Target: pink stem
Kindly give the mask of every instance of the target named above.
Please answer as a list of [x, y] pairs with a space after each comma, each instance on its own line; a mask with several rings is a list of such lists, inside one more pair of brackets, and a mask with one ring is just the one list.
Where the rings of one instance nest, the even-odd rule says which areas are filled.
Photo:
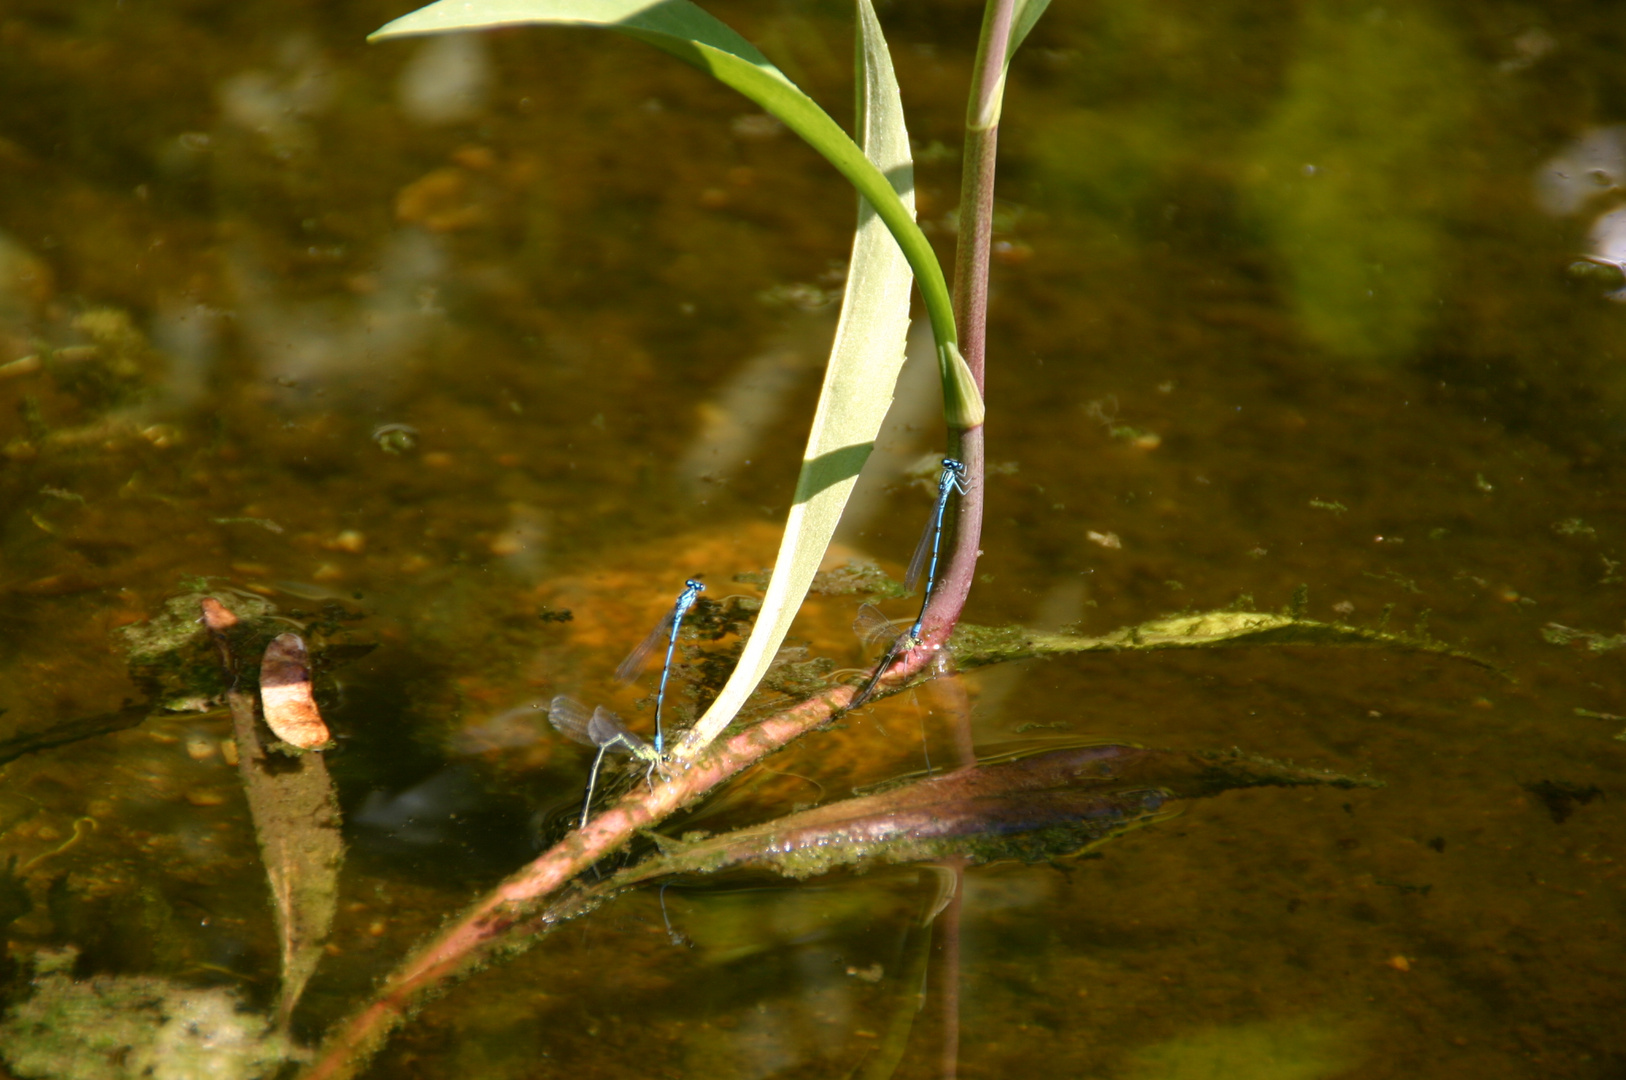
[[[1014, 0], [990, 0], [986, 8], [969, 105], [959, 216], [958, 241], [953, 279], [955, 316], [960, 347], [980, 391], [985, 392], [987, 309], [998, 134], [998, 123], [983, 126], [981, 119], [1001, 91], [1014, 13]], [[948, 453], [966, 466], [966, 491], [953, 507], [954, 544], [942, 580], [937, 583], [923, 622], [920, 645], [898, 657], [878, 685], [895, 686], [918, 675], [948, 641], [963, 611], [975, 577], [983, 521], [986, 469], [985, 432], [981, 424], [967, 428], [950, 428]]]

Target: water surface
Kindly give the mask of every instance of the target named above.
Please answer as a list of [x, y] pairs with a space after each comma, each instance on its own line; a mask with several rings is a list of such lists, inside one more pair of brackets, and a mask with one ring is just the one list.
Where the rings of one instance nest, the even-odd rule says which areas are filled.
[[[1104, 631], [1180, 609], [1282, 608], [1304, 584], [1311, 618], [1428, 631], [1506, 672], [1416, 654], [1295, 650], [1079, 657], [965, 676], [983, 742], [1041, 730], [1181, 749], [1233, 747], [1386, 781], [1382, 791], [1235, 791], [1069, 865], [974, 869], [966, 883], [960, 988], [963, 1076], [1620, 1077], [1623, 1073], [1623, 555], [1621, 305], [1572, 263], [1615, 258], [1609, 221], [1626, 181], [1620, 23], [1610, 5], [1141, 3], [1055, 4], [1017, 62], [1006, 113], [989, 350], [989, 505], [971, 621]], [[832, 172], [738, 97], [640, 45], [579, 33], [505, 32], [451, 41], [362, 44], [403, 5], [9, 0], [0, 19], [0, 353], [0, 387], [0, 738], [35, 736], [137, 699], [117, 632], [197, 587], [263, 594], [296, 620], [326, 616], [379, 648], [333, 673], [325, 691], [352, 842], [338, 927], [297, 1022], [308, 1037], [356, 1005], [406, 948], [523, 859], [577, 799], [588, 759], [508, 711], [567, 692], [649, 722], [609, 673], [692, 574], [719, 600], [772, 560], [830, 331], [853, 204]], [[377, 1076], [843, 1076], [901, 1046], [900, 1076], [936, 1076], [941, 996], [914, 1018], [932, 879], [906, 872], [843, 880], [666, 892], [631, 896], [437, 1001], [385, 1051]], [[277, 955], [252, 835], [218, 714], [177, 714], [16, 758], [0, 784], [0, 859], [14, 859], [12, 953], [73, 943], [82, 973], [158, 974], [271, 996]], [[917, 147], [921, 216], [948, 255], [974, 6], [895, 4], [884, 9]], [[949, 746], [935, 699], [920, 694], [806, 739], [742, 786], [719, 814], [782, 811], [919, 767], [922, 716], [939, 755]], [[941, 431], [915, 381], [844, 544], [899, 574], [927, 512]], [[715, 7], [842, 118], [850, 108], [847, 12], [838, 4]], [[800, 632], [815, 652], [856, 666], [848, 598], [818, 598]]]

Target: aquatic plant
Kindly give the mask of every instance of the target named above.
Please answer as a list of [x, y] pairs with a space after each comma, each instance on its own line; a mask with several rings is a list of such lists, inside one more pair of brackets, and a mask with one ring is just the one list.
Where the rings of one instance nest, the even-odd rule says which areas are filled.
[[617, 30], [702, 69], [757, 103], [823, 155], [862, 196], [840, 319], [773, 576], [754, 626], [729, 681], [674, 751], [685, 770], [643, 798], [629, 800], [592, 820], [513, 878], [405, 964], [370, 1006], [332, 1036], [314, 1075], [337, 1075], [367, 1056], [418, 993], [464, 965], [471, 954], [502, 934], [531, 906], [642, 829], [700, 797], [719, 782], [854, 704], [854, 688], [836, 685], [714, 747], [766, 674], [824, 555], [885, 415], [903, 359], [911, 273], [919, 284], [936, 340], [950, 457], [965, 466], [953, 522], [955, 542], [936, 598], [924, 608], [913, 632], [888, 650], [863, 694], [898, 688], [922, 674], [946, 646], [969, 593], [980, 539], [985, 462], [982, 400], [987, 279], [997, 136], [1009, 59], [1043, 12], [1049, 0], [990, 0], [986, 7], [970, 99], [954, 295], [914, 215], [909, 143], [890, 55], [870, 1], [857, 2], [857, 143], [750, 43], [687, 0], [443, 0], [397, 20], [372, 36], [377, 39], [520, 24], [589, 26]]
[[[848, 683], [828, 683], [783, 710], [726, 734], [771, 665], [809, 587], [886, 412], [901, 365], [911, 277], [919, 284], [936, 340], [949, 456], [957, 464], [948, 565], [912, 631], [898, 637], [861, 693], [883, 695], [931, 678], [950, 641], [962, 667], [1069, 650], [1187, 648], [1275, 642], [1397, 645], [1445, 650], [1435, 643], [1310, 624], [1298, 609], [1279, 616], [1250, 612], [1210, 613], [1128, 629], [1103, 640], [956, 629], [973, 579], [980, 536], [986, 459], [983, 441], [985, 326], [996, 150], [1006, 76], [1012, 55], [1043, 12], [1048, 0], [988, 0], [969, 97], [954, 293], [914, 219], [908, 141], [891, 60], [870, 2], [857, 0], [858, 140], [854, 140], [747, 41], [685, 0], [442, 0], [385, 26], [373, 40], [513, 25], [581, 26], [614, 30], [656, 47], [710, 74], [760, 105], [821, 153], [862, 196], [839, 327], [768, 592], [733, 673], [708, 710], [675, 748], [671, 776], [648, 791], [636, 788], [514, 874], [407, 958], [359, 1012], [329, 1032], [309, 1078], [346, 1077], [362, 1066], [426, 994], [501, 948], [522, 947], [560, 917], [572, 898], [549, 903], [585, 870], [740, 771], [854, 706], [860, 690]], [[780, 819], [697, 857], [696, 866], [751, 860], [764, 844], [782, 846], [785, 830], [810, 829], [818, 856], [780, 861], [779, 868], [792, 874], [879, 857], [938, 858], [951, 876], [974, 860], [1016, 853], [1007, 842], [989, 844], [998, 814], [968, 814], [960, 833], [930, 838], [893, 794], [865, 807], [871, 821], [903, 830], [884, 853], [868, 834], [842, 842], [831, 820], [854, 808], [824, 808], [809, 819]], [[1059, 829], [1071, 851], [1162, 814], [1164, 790], [1154, 784], [1107, 798], [1071, 799], [1057, 817], [1032, 814], [1032, 791], [1021, 834]], [[962, 716], [959, 766], [975, 764]], [[644, 868], [646, 877], [677, 864], [670, 854]], [[1033, 854], [1061, 850], [1029, 839]], [[942, 968], [955, 979], [953, 956]], [[1092, 829], [1091, 814], [1110, 824]]]
[[[1269, 764], [1222, 782], [1200, 774], [1221, 761], [1111, 747], [1113, 755], [1162, 763], [1108, 792], [1089, 788], [1090, 776], [1038, 787], [1024, 785], [1044, 759], [974, 770], [968, 738], [962, 738], [961, 773], [826, 807], [664, 853], [594, 892], [561, 894], [589, 867], [731, 776], [856, 705], [855, 685], [825, 682], [789, 708], [726, 736], [770, 666], [828, 544], [891, 398], [902, 358], [911, 278], [919, 283], [936, 339], [950, 456], [964, 467], [964, 486], [941, 492], [936, 517], [951, 516], [952, 550], [915, 627], [897, 638], [863, 689], [886, 695], [935, 676], [935, 662], [950, 642], [961, 667], [1063, 652], [1318, 643], [1444, 649], [1434, 643], [1311, 623], [1294, 613], [1223, 612], [1160, 620], [1098, 638], [957, 626], [975, 570], [986, 468], [983, 435], [984, 329], [995, 154], [1004, 84], [1011, 56], [1044, 10], [1046, 0], [991, 0], [985, 13], [968, 118], [958, 255], [952, 288], [914, 219], [908, 141], [888, 50], [868, 0], [858, 2], [859, 139], [855, 141], [744, 39], [684, 0], [478, 0], [443, 2], [386, 26], [379, 38], [525, 23], [603, 27], [636, 37], [708, 72], [761, 105], [823, 153], [863, 198], [836, 339], [769, 592], [732, 678], [676, 750], [672, 777], [647, 794], [637, 789], [520, 870], [402, 963], [364, 1010], [331, 1032], [311, 1076], [346, 1075], [358, 1069], [423, 996], [500, 949], [523, 947], [555, 922], [620, 888], [663, 874], [741, 864], [769, 865], [793, 877], [871, 861], [937, 859], [953, 874], [970, 861], [1069, 854], [1166, 815], [1168, 802], [1246, 783], [1329, 782]], [[235, 623], [205, 608], [221, 646], [243, 777], [276, 907], [283, 981], [275, 1028], [284, 1028], [332, 921], [340, 856], [331, 784], [319, 754], [296, 754], [273, 769], [253, 696], [232, 679], [236, 656], [258, 656], [260, 648], [234, 648], [227, 638]], [[326, 735], [309, 717], [285, 730], [273, 716], [287, 682], [262, 676], [260, 706], [278, 734], [298, 748], [318, 749]], [[302, 647], [272, 642], [268, 665], [303, 668]], [[997, 775], [1004, 786], [992, 794], [977, 785]], [[411, 449], [397, 438], [385, 450]]]
[[[698, 761], [648, 792], [640, 785], [497, 886], [402, 962], [365, 1007], [329, 1034], [307, 1078], [352, 1076], [429, 992], [499, 954], [530, 946], [547, 927], [592, 907], [580, 896], [549, 902], [584, 871], [739, 772], [827, 722], [852, 698], [856, 688], [844, 683], [828, 687], [720, 742]], [[1121, 652], [1279, 645], [1321, 645], [1427, 651], [1483, 663], [1429, 639], [1319, 623], [1290, 614], [1227, 611], [1165, 618], [1100, 637], [960, 627], [952, 643], [957, 662], [967, 668], [1036, 656], [1095, 651]], [[953, 865], [1017, 855], [1024, 844], [1038, 858], [1059, 851], [1027, 836], [1053, 828], [1072, 841], [1070, 851], [1110, 838], [1160, 810], [1142, 803], [1101, 803], [1088, 794], [1058, 814], [1032, 816], [1016, 838], [995, 842], [999, 816], [986, 806], [953, 837], [899, 837], [890, 856], [864, 836], [840, 837], [835, 824], [817, 815], [844, 813], [841, 804], [811, 812], [824, 866], [931, 857]], [[1209, 757], [1215, 768], [1205, 776], [1200, 757], [1149, 754], [1150, 759], [1181, 777], [1181, 796], [1203, 797], [1231, 787], [1288, 783], [1368, 783], [1326, 774], [1317, 774], [1240, 755]], [[783, 841], [782, 831], [808, 825], [793, 814], [736, 837], [732, 854], [701, 855], [700, 863], [775, 863], [763, 854]], [[868, 811], [873, 820], [898, 819], [904, 804], [885, 803]], [[1093, 831], [1086, 821], [1090, 812], [1121, 814]], [[812, 862], [808, 857], [786, 861], [778, 869], [806, 873]], [[662, 872], [653, 867], [618, 880], [620, 887]], [[1034, 794], [1012, 787], [1001, 797], [1017, 805]], [[1162, 786], [1155, 772], [1134, 790]], [[930, 673], [916, 672], [909, 686], [932, 677]]]
[[886, 413], [903, 359], [911, 271], [924, 301], [936, 343], [950, 457], [966, 464], [966, 492], [957, 504], [955, 544], [936, 602], [924, 615], [924, 631], [910, 649], [888, 654], [892, 678], [903, 679], [922, 668], [948, 639], [970, 589], [980, 538], [983, 472], [983, 357], [997, 134], [1010, 58], [1043, 13], [1049, 0], [991, 0], [986, 7], [967, 117], [967, 139], [953, 296], [931, 246], [913, 216], [913, 164], [890, 55], [871, 3], [857, 4], [858, 140], [851, 139], [827, 113], [743, 37], [687, 0], [442, 0], [392, 22], [372, 35], [371, 40], [520, 25], [593, 27], [612, 30], [656, 47], [700, 69], [757, 103], [829, 161], [863, 198], [840, 320], [775, 568], [757, 621], [732, 677], [674, 752], [688, 763], [724, 731], [767, 672], [823, 557]]

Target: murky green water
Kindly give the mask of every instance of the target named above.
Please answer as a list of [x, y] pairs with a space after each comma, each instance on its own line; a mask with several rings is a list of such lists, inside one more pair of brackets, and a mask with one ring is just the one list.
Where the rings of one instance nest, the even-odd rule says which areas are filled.
[[[1007, 108], [990, 348], [989, 507], [972, 621], [1107, 630], [1181, 608], [1280, 607], [1305, 583], [1311, 617], [1426, 630], [1498, 664], [1508, 677], [1432, 656], [1299, 650], [1081, 657], [967, 675], [979, 739], [997, 743], [1025, 725], [1175, 748], [1231, 747], [1385, 780], [1382, 791], [1234, 791], [1068, 865], [971, 870], [962, 918], [959, 1069], [964, 1076], [1619, 1077], [1626, 1074], [1623, 618], [1626, 508], [1620, 495], [1626, 309], [1565, 268], [1612, 245], [1590, 235], [1626, 186], [1619, 14], [1610, 5], [1057, 2], [1018, 63]], [[0, 740], [0, 848], [11, 957], [75, 944], [81, 974], [153, 974], [236, 988], [261, 1005], [275, 992], [277, 944], [222, 714], [174, 714], [59, 746], [64, 726], [138, 700], [116, 633], [200, 585], [253, 592], [379, 648], [332, 674], [327, 710], [352, 844], [337, 928], [297, 1021], [306, 1037], [351, 1010], [408, 946], [533, 852], [548, 813], [570, 814], [588, 760], [555, 738], [504, 738], [490, 718], [562, 691], [636, 710], [609, 672], [691, 573], [723, 584], [772, 558], [833, 317], [813, 301], [838, 284], [852, 202], [828, 168], [728, 92], [641, 46], [579, 34], [516, 32], [442, 43], [362, 44], [404, 5], [6, 0], [0, 12], [0, 482]], [[433, 1003], [375, 1065], [375, 1076], [843, 1076], [901, 1050], [900, 1077], [938, 1075], [942, 965], [917, 926], [933, 883], [903, 870], [859, 879], [667, 893], [632, 895]], [[884, 8], [917, 145], [922, 217], [948, 252], [973, 5]], [[782, 810], [918, 767], [925, 694], [796, 745], [731, 804]], [[881, 471], [845, 543], [899, 571], [929, 500], [902, 470], [942, 449], [931, 405], [906, 394]], [[844, 117], [850, 44], [840, 4], [714, 8]], [[822, 599], [804, 631], [815, 650], [858, 665], [841, 601]]]

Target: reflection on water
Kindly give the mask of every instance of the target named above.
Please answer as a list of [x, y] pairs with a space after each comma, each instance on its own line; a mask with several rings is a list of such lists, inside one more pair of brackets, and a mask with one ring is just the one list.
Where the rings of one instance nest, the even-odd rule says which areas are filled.
[[[1618, 21], [1610, 7], [1156, 4], [1054, 5], [1017, 61], [1007, 113], [991, 331], [989, 512], [971, 620], [1105, 631], [1175, 610], [1283, 606], [1306, 583], [1311, 617], [1424, 631], [1491, 660], [1508, 678], [1421, 655], [1295, 651], [1076, 657], [962, 674], [984, 743], [1035, 730], [1185, 749], [1232, 747], [1384, 780], [1381, 792], [1237, 791], [1066, 864], [973, 868], [963, 891], [959, 1017], [963, 1074], [1608, 1077], [1621, 1072], [1623, 722], [1622, 309], [1564, 271], [1579, 258], [1625, 267], [1617, 240], [1623, 153]], [[700, 573], [721, 600], [776, 550], [828, 330], [808, 302], [839, 280], [853, 202], [830, 172], [743, 101], [640, 45], [571, 33], [516, 32], [365, 47], [361, 38], [403, 7], [17, 1], [0, 20], [0, 760], [0, 901], [15, 988], [29, 956], [71, 945], [78, 977], [154, 978], [231, 991], [263, 1009], [274, 995], [277, 947], [223, 711], [126, 655], [130, 634], [176, 596], [206, 589], [262, 597], [300, 627], [331, 624], [379, 648], [317, 679], [353, 844], [333, 937], [294, 1027], [307, 1040], [362, 1001], [403, 952], [570, 820], [590, 760], [525, 713], [560, 692], [604, 703], [648, 735], [654, 702], [610, 677], [676, 580]], [[437, 1000], [387, 1048], [375, 1075], [875, 1075], [936, 1076], [943, 1000], [918, 992], [942, 954], [920, 922], [933, 888], [905, 872], [760, 889], [699, 881], [628, 895]], [[761, 819], [917, 768], [922, 723], [947, 742], [932, 696], [889, 700], [793, 747], [699, 812], [712, 830]], [[921, 214], [947, 252], [973, 10], [884, 10], [918, 141]], [[914, 365], [843, 533], [845, 551], [900, 573], [930, 499], [909, 470], [942, 454], [929, 365]], [[843, 10], [718, 8], [841, 116], [849, 86]], [[856, 666], [852, 596], [815, 596], [797, 630], [811, 656]], [[667, 693], [666, 720], [692, 720], [715, 673], [691, 656]], [[1558, 816], [1542, 792], [1598, 792]], [[167, 706], [132, 728], [126, 700]]]

